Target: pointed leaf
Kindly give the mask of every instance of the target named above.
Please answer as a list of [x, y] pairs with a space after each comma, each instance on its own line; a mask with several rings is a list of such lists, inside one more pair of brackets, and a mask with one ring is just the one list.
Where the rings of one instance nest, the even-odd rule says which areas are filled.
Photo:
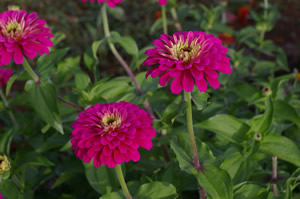
[[237, 144], [241, 144], [243, 140], [247, 139], [246, 138], [246, 134], [249, 130], [249, 126], [243, 122], [236, 118], [232, 116], [223, 114], [221, 114], [212, 117], [200, 123], [195, 124], [194, 127], [202, 128], [213, 132], [217, 134], [217, 135]]
[[135, 197], [133, 198], [138, 199], [172, 199], [176, 198], [177, 193], [176, 192], [176, 188], [172, 185], [168, 183], [164, 182], [160, 182], [156, 181], [158, 182], [153, 182], [146, 184], [142, 185], [139, 189]]
[[293, 164], [297, 166], [300, 166], [300, 151], [297, 146], [293, 141], [286, 137], [277, 135], [267, 135], [263, 140], [260, 147], [260, 150], [271, 155], [276, 156], [280, 159], [284, 160]]

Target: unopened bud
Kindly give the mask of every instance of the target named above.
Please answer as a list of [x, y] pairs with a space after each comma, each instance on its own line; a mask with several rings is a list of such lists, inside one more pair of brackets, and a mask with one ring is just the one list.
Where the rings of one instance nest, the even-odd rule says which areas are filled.
[[2, 173], [9, 171], [11, 166], [10, 167], [10, 163], [7, 157], [8, 156], [2, 155], [4, 156], [0, 156], [0, 174], [4, 174]]

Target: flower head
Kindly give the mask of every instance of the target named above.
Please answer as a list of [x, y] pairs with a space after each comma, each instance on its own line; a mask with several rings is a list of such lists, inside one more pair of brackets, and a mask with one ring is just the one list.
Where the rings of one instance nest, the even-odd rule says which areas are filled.
[[[116, 5], [117, 4], [122, 3], [120, 2], [124, 0], [97, 0], [97, 2], [100, 3], [104, 3], [106, 1], [109, 7], [115, 7]], [[86, 2], [89, 0], [82, 0], [82, 2]], [[90, 0], [91, 2], [95, 2], [96, 0]]]
[[50, 29], [45, 27], [46, 21], [42, 19], [37, 19], [38, 17], [35, 12], [28, 14], [23, 10], [20, 11], [10, 10], [1, 13], [0, 16], [0, 66], [9, 64], [13, 57], [16, 64], [22, 64], [23, 62], [24, 55], [32, 60], [37, 54], [41, 55], [44, 53], [48, 54], [49, 52], [48, 47], [52, 47], [52, 42], [49, 38], [54, 36], [50, 33]]
[[222, 42], [224, 44], [235, 44], [236, 42], [236, 41], [232, 34], [226, 32], [224, 33], [220, 33], [218, 36], [218, 37]]
[[167, 0], [158, 0], [159, 4], [162, 6], [167, 5]]
[[146, 79], [150, 74], [153, 79], [160, 76], [159, 83], [161, 86], [165, 86], [168, 81], [172, 78], [174, 78], [171, 85], [171, 92], [178, 95], [183, 89], [188, 92], [192, 91], [195, 83], [200, 91], [204, 93], [207, 89], [206, 79], [215, 90], [219, 87], [218, 75], [217, 71], [228, 74], [231, 73], [229, 58], [225, 56], [228, 50], [227, 48], [222, 45], [221, 40], [213, 35], [210, 35], [203, 32], [195, 31], [189, 31], [191, 32], [176, 33], [172, 36], [164, 35], [166, 34], [161, 35], [160, 40], [155, 40], [153, 43], [157, 46], [153, 49], [147, 50], [145, 54], [149, 57], [144, 61], [144, 65], [155, 65], [155, 67], [151, 68], [146, 75]]
[[0, 157], [0, 174], [4, 174], [3, 173], [10, 170], [10, 163], [7, 157], [8, 156], [2, 155]]
[[248, 21], [249, 13], [250, 10], [248, 6], [244, 6], [242, 7], [238, 10], [237, 17], [238, 20], [241, 25], [246, 25]]
[[152, 125], [152, 119], [147, 112], [135, 105], [123, 101], [118, 103], [98, 104], [87, 109], [86, 111], [79, 114], [79, 118], [73, 123], [72, 128], [74, 128], [71, 137], [72, 148], [79, 159], [81, 159], [88, 164], [93, 158], [93, 162], [96, 167], [100, 167], [102, 165], [106, 165], [110, 168], [114, 167], [118, 164], [122, 164], [124, 162], [128, 162], [132, 160], [136, 162], [141, 158], [137, 148], [141, 147], [150, 150], [152, 147], [152, 143], [151, 139], [155, 136], [155, 131]]
[[13, 72], [11, 69], [4, 69], [0, 68], [0, 88], [5, 84], [7, 83], [9, 79]]

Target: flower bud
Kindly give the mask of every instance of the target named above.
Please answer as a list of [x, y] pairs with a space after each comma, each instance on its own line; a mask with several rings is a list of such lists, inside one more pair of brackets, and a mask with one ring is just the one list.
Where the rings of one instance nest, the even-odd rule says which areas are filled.
[[10, 164], [9, 160], [8, 160], [7, 156], [3, 155], [3, 157], [1, 154], [0, 159], [0, 174], [4, 174], [2, 173], [9, 171], [11, 167]]

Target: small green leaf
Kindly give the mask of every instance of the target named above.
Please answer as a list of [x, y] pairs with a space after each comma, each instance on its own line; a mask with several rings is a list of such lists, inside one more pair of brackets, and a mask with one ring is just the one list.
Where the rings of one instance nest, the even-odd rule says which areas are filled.
[[5, 182], [0, 183], [0, 193], [3, 194], [3, 199], [21, 199], [21, 195], [15, 184], [12, 181], [8, 180], [3, 181]]
[[120, 36], [120, 34], [116, 32], [112, 32], [112, 37], [108, 39], [110, 40], [108, 41], [113, 41], [111, 42], [117, 43], [122, 46], [123, 49], [129, 54], [133, 56], [138, 57], [139, 50], [136, 42], [132, 37], [128, 36]]
[[272, 97], [268, 97], [266, 101], [266, 109], [262, 117], [257, 120], [256, 121], [252, 126], [252, 128], [256, 133], [260, 133], [263, 137], [264, 136], [271, 126], [273, 118], [273, 104], [271, 98]]
[[114, 192], [106, 194], [100, 197], [100, 199], [126, 199], [126, 198], [123, 192], [121, 191], [117, 192]]
[[56, 180], [54, 184], [52, 185], [51, 189], [54, 189], [59, 186], [73, 177], [77, 176], [78, 174], [78, 172], [65, 172], [67, 173], [62, 173]]
[[203, 167], [203, 171], [198, 172], [197, 175], [197, 179], [201, 187], [205, 188], [204, 189], [211, 198], [216, 199], [233, 199], [233, 188], [230, 176], [229, 175], [226, 171], [218, 168], [213, 165], [209, 164], [204, 164]]
[[245, 181], [249, 179], [248, 178], [253, 170], [256, 169], [256, 165], [252, 159], [248, 159], [240, 153], [239, 152], [235, 152], [229, 156], [226, 156], [224, 161], [220, 167], [224, 170], [227, 171], [230, 176], [232, 180], [234, 185]]
[[266, 199], [268, 195], [268, 193], [266, 189], [258, 185], [252, 184], [246, 184], [241, 187], [241, 188], [236, 191], [234, 195], [234, 199]]
[[25, 88], [26, 86], [29, 91], [29, 97], [31, 101], [32, 106], [34, 109], [45, 122], [49, 124], [59, 132], [62, 134], [64, 134], [62, 123], [57, 104], [56, 87], [49, 81], [51, 80], [45, 80], [41, 79], [40, 83], [36, 84], [31, 81], [27, 82]]
[[195, 124], [194, 127], [197, 128], [202, 128], [213, 132], [217, 134], [217, 135], [237, 144], [242, 144], [242, 140], [246, 140], [246, 134], [248, 131], [250, 127], [246, 124], [238, 119], [232, 116], [223, 114], [221, 114], [212, 117], [200, 123]]
[[86, 73], [82, 72], [77, 72], [75, 75], [75, 84], [76, 88], [78, 88], [80, 90], [84, 90], [86, 87], [87, 89], [87, 87], [91, 81], [89, 76]]
[[276, 156], [280, 159], [284, 160], [298, 166], [300, 166], [300, 151], [297, 146], [293, 141], [286, 137], [277, 135], [270, 135], [272, 134], [265, 136], [261, 144], [260, 149], [263, 152], [267, 153], [271, 155]]
[[18, 76], [19, 75], [15, 74], [11, 76], [8, 81], [6, 85], [6, 93], [5, 91], [6, 96], [8, 96], [10, 92], [12, 86], [15, 81], [18, 77]]
[[207, 103], [209, 96], [210, 98], [209, 94], [205, 93], [207, 92], [202, 92], [196, 91], [198, 92], [194, 92], [192, 95], [192, 99], [196, 106], [197, 110], [202, 110], [207, 106], [208, 102]]
[[164, 182], [160, 182], [156, 181], [157, 182], [153, 182], [146, 184], [142, 185], [139, 189], [135, 197], [133, 198], [138, 199], [172, 199], [176, 198], [177, 193], [176, 192], [176, 188], [172, 185], [168, 183]]
[[43, 75], [48, 73], [48, 72], [52, 70], [52, 67], [56, 65], [65, 55], [69, 50], [69, 48], [66, 48], [62, 49], [58, 49], [52, 50], [49, 54], [45, 54], [38, 59], [37, 62], [37, 71], [41, 74]]
[[114, 169], [109, 169], [106, 165], [102, 165], [102, 166], [98, 168], [93, 165], [92, 161], [88, 164], [84, 163], [86, 176], [90, 185], [95, 189], [98, 193], [103, 194], [109, 193], [113, 191], [117, 191], [119, 187], [119, 183]]
[[97, 40], [99, 41], [94, 41], [92, 44], [92, 50], [93, 56], [95, 60], [98, 60], [97, 52], [100, 46], [103, 42], [103, 40]]
[[289, 104], [281, 100], [277, 100], [274, 105], [274, 117], [277, 119], [283, 120], [287, 120], [292, 122], [296, 124], [299, 128], [300, 126], [300, 118], [298, 114], [294, 108]]

